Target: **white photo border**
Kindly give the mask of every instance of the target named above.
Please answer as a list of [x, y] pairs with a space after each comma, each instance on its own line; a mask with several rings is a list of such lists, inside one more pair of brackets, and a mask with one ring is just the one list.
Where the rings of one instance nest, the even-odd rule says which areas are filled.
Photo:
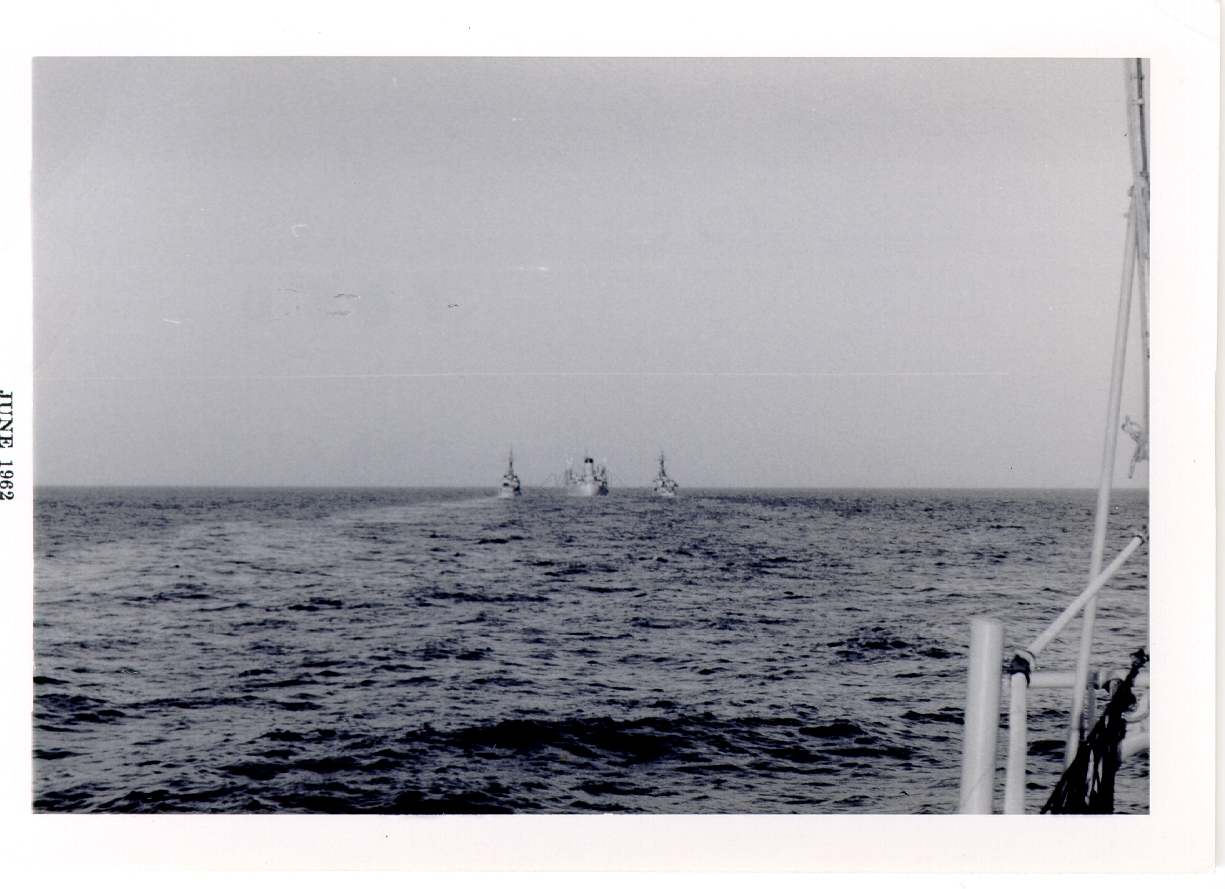
[[[0, 158], [0, 390], [15, 390], [22, 437], [14, 451], [23, 483], [18, 499], [0, 511], [0, 580], [3, 604], [3, 813], [13, 867], [37, 873], [66, 869], [172, 870], [673, 871], [813, 871], [851, 873], [1203, 872], [1215, 866], [1215, 408], [1220, 86], [1219, 4], [1209, 0], [1147, 2], [1064, 2], [805, 4], [758, 2], [728, 6], [662, 2], [588, 6], [561, 3], [371, 4], [209, 3], [175, 8], [145, 3], [49, 4], [17, 14], [0, 52]], [[78, 55], [959, 56], [1150, 58], [1153, 113], [1152, 300], [1151, 632], [1154, 651], [1151, 815], [1068, 818], [969, 816], [462, 816], [56, 815], [31, 813], [32, 517], [32, 272], [30, 256], [30, 64], [33, 57]]]

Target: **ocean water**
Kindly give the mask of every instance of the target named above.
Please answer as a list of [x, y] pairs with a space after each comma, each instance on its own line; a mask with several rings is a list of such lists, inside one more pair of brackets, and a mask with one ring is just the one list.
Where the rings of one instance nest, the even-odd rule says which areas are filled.
[[[1004, 618], [1008, 652], [1030, 640], [1085, 586], [1095, 495], [1088, 491], [693, 491], [668, 501], [629, 489], [591, 500], [539, 488], [512, 502], [476, 490], [110, 489], [41, 488], [36, 495], [34, 741], [35, 811], [425, 813], [537, 812], [762, 813], [951, 813], [957, 808], [969, 618], [982, 613]], [[1148, 642], [1147, 550], [1142, 547], [1100, 597], [1095, 663], [1127, 667], [1129, 653]], [[1035, 812], [1059, 777], [1069, 691], [1031, 692], [1029, 806]], [[1107, 556], [1112, 557], [1147, 520], [1147, 492], [1116, 492]], [[1116, 812], [1148, 812], [1148, 758], [1144, 753], [1124, 763], [1116, 787]], [[1076, 620], [1041, 660], [1043, 668], [1071, 669], [1080, 627]]]

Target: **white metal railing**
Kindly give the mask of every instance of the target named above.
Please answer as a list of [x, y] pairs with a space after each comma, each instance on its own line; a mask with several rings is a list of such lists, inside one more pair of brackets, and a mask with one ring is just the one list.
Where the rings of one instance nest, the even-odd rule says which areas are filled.
[[964, 742], [959, 811], [964, 814], [991, 814], [993, 810], [996, 746], [998, 737], [1004, 631], [1002, 623], [995, 618], [975, 617], [971, 623], [970, 661], [964, 722]]
[[[1008, 751], [1005, 783], [1004, 814], [1024, 814], [1025, 807], [1028, 736], [1028, 692], [1030, 688], [1082, 688], [1082, 702], [1090, 689], [1105, 688], [1109, 682], [1123, 675], [1117, 671], [1100, 670], [1082, 675], [1081, 671], [1038, 671], [1037, 657], [1087, 604], [1094, 602], [1097, 594], [1146, 539], [1137, 532], [1128, 545], [1044, 631], [1017, 654], [1006, 677], [1003, 669], [1004, 627], [996, 618], [978, 617], [972, 618], [969, 674], [964, 722], [964, 744], [959, 811], [965, 814], [991, 814], [993, 810], [1000, 703], [1004, 689], [1009, 690]], [[1120, 751], [1124, 757], [1147, 747], [1147, 732], [1142, 730], [1129, 734]], [[1140, 687], [1148, 684], [1146, 674], [1136, 681]]]

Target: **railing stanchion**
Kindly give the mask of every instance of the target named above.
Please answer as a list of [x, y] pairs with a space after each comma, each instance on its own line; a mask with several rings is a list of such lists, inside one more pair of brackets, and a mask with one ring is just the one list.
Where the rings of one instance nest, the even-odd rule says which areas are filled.
[[1022, 671], [1011, 674], [1009, 722], [1009, 743], [1004, 802], [1004, 814], [1024, 814], [1027, 773], [1027, 701], [1028, 679]]
[[964, 814], [993, 814], [996, 750], [999, 726], [1004, 635], [1003, 624], [997, 619], [976, 616], [971, 622], [970, 660], [964, 721], [964, 743], [959, 811]]

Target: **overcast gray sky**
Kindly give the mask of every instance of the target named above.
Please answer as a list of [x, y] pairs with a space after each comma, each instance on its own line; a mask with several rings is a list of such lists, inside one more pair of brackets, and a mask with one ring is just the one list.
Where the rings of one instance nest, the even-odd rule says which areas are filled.
[[[525, 484], [545, 484], [571, 456], [607, 458], [614, 484], [646, 485], [662, 448], [682, 486], [1095, 486], [1099, 469], [1130, 179], [1122, 64], [1116, 60], [46, 59], [35, 62], [35, 348], [37, 481], [44, 484], [495, 485], [511, 445]], [[1123, 413], [1141, 414], [1135, 321]], [[1132, 443], [1122, 436], [1119, 475], [1124, 478]]]

